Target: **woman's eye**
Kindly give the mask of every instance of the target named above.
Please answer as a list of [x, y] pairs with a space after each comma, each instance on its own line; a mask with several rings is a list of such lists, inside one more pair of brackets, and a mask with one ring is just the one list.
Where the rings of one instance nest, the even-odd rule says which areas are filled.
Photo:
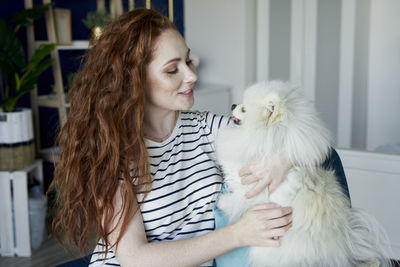
[[176, 74], [178, 71], [177, 67], [176, 69], [175, 69], [171, 71], [166, 72], [169, 74]]

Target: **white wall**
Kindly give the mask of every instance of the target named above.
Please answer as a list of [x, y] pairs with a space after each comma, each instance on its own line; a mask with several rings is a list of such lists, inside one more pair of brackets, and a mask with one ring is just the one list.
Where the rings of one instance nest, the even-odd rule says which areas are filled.
[[349, 147], [362, 150], [366, 148], [367, 111], [368, 87], [369, 46], [370, 24], [370, 12], [371, 0], [357, 0], [356, 3], [355, 22], [354, 57], [353, 93], [352, 110], [348, 113], [352, 115], [351, 144]]
[[274, 1], [270, 1], [270, 23], [269, 42], [270, 40], [269, 49], [269, 79], [290, 80], [290, 14], [291, 0], [282, 0]]
[[315, 105], [321, 117], [326, 123], [332, 133], [336, 133], [337, 129], [338, 111], [337, 113], [338, 99], [339, 56], [340, 40], [340, 19], [341, 4], [339, 0], [318, 0], [317, 25], [317, 40], [316, 63], [316, 82]]
[[400, 109], [400, 32], [399, 28], [400, 22], [400, 1], [396, 0], [371, 0], [371, 7], [370, 32], [368, 88], [368, 100], [367, 105], [368, 109], [367, 118], [367, 149], [371, 150], [382, 144], [389, 143], [400, 143], [400, 123], [399, 119]]
[[188, 45], [193, 53], [199, 56], [200, 60], [200, 65], [198, 69], [199, 81], [204, 83], [221, 84], [231, 85], [232, 91], [232, 99], [233, 103], [241, 103], [243, 90], [249, 85], [255, 81], [255, 13], [255, 0], [185, 0], [184, 4], [185, 30], [185, 38]]

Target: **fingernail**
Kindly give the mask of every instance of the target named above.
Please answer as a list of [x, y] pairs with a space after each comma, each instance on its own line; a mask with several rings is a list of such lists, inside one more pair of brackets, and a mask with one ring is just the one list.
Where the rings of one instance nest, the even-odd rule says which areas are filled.
[[282, 207], [280, 205], [275, 203], [274, 207], [277, 208]]

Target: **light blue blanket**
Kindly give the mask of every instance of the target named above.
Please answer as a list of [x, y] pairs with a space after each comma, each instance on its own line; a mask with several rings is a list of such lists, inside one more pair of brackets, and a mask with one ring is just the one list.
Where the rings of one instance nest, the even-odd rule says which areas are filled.
[[[217, 258], [216, 259], [216, 266], [219, 267], [245, 267], [249, 266], [248, 263], [247, 259], [248, 247], [243, 247], [231, 251]], [[227, 225], [228, 225], [228, 219], [224, 216], [222, 211], [215, 206], [214, 210], [215, 218], [215, 225], [216, 229], [223, 227]], [[224, 192], [224, 187], [222, 191]]]

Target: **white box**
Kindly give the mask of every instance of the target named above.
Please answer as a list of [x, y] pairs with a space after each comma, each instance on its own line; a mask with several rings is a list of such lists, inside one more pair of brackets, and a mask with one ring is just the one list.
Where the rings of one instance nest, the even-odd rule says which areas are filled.
[[0, 171], [0, 214], [2, 217], [0, 220], [0, 256], [13, 256], [15, 255], [25, 257], [31, 256], [30, 229], [28, 207], [28, 185], [27, 183], [28, 173], [33, 173], [43, 188], [43, 173], [42, 160], [37, 160], [35, 163], [23, 169], [11, 171]]

